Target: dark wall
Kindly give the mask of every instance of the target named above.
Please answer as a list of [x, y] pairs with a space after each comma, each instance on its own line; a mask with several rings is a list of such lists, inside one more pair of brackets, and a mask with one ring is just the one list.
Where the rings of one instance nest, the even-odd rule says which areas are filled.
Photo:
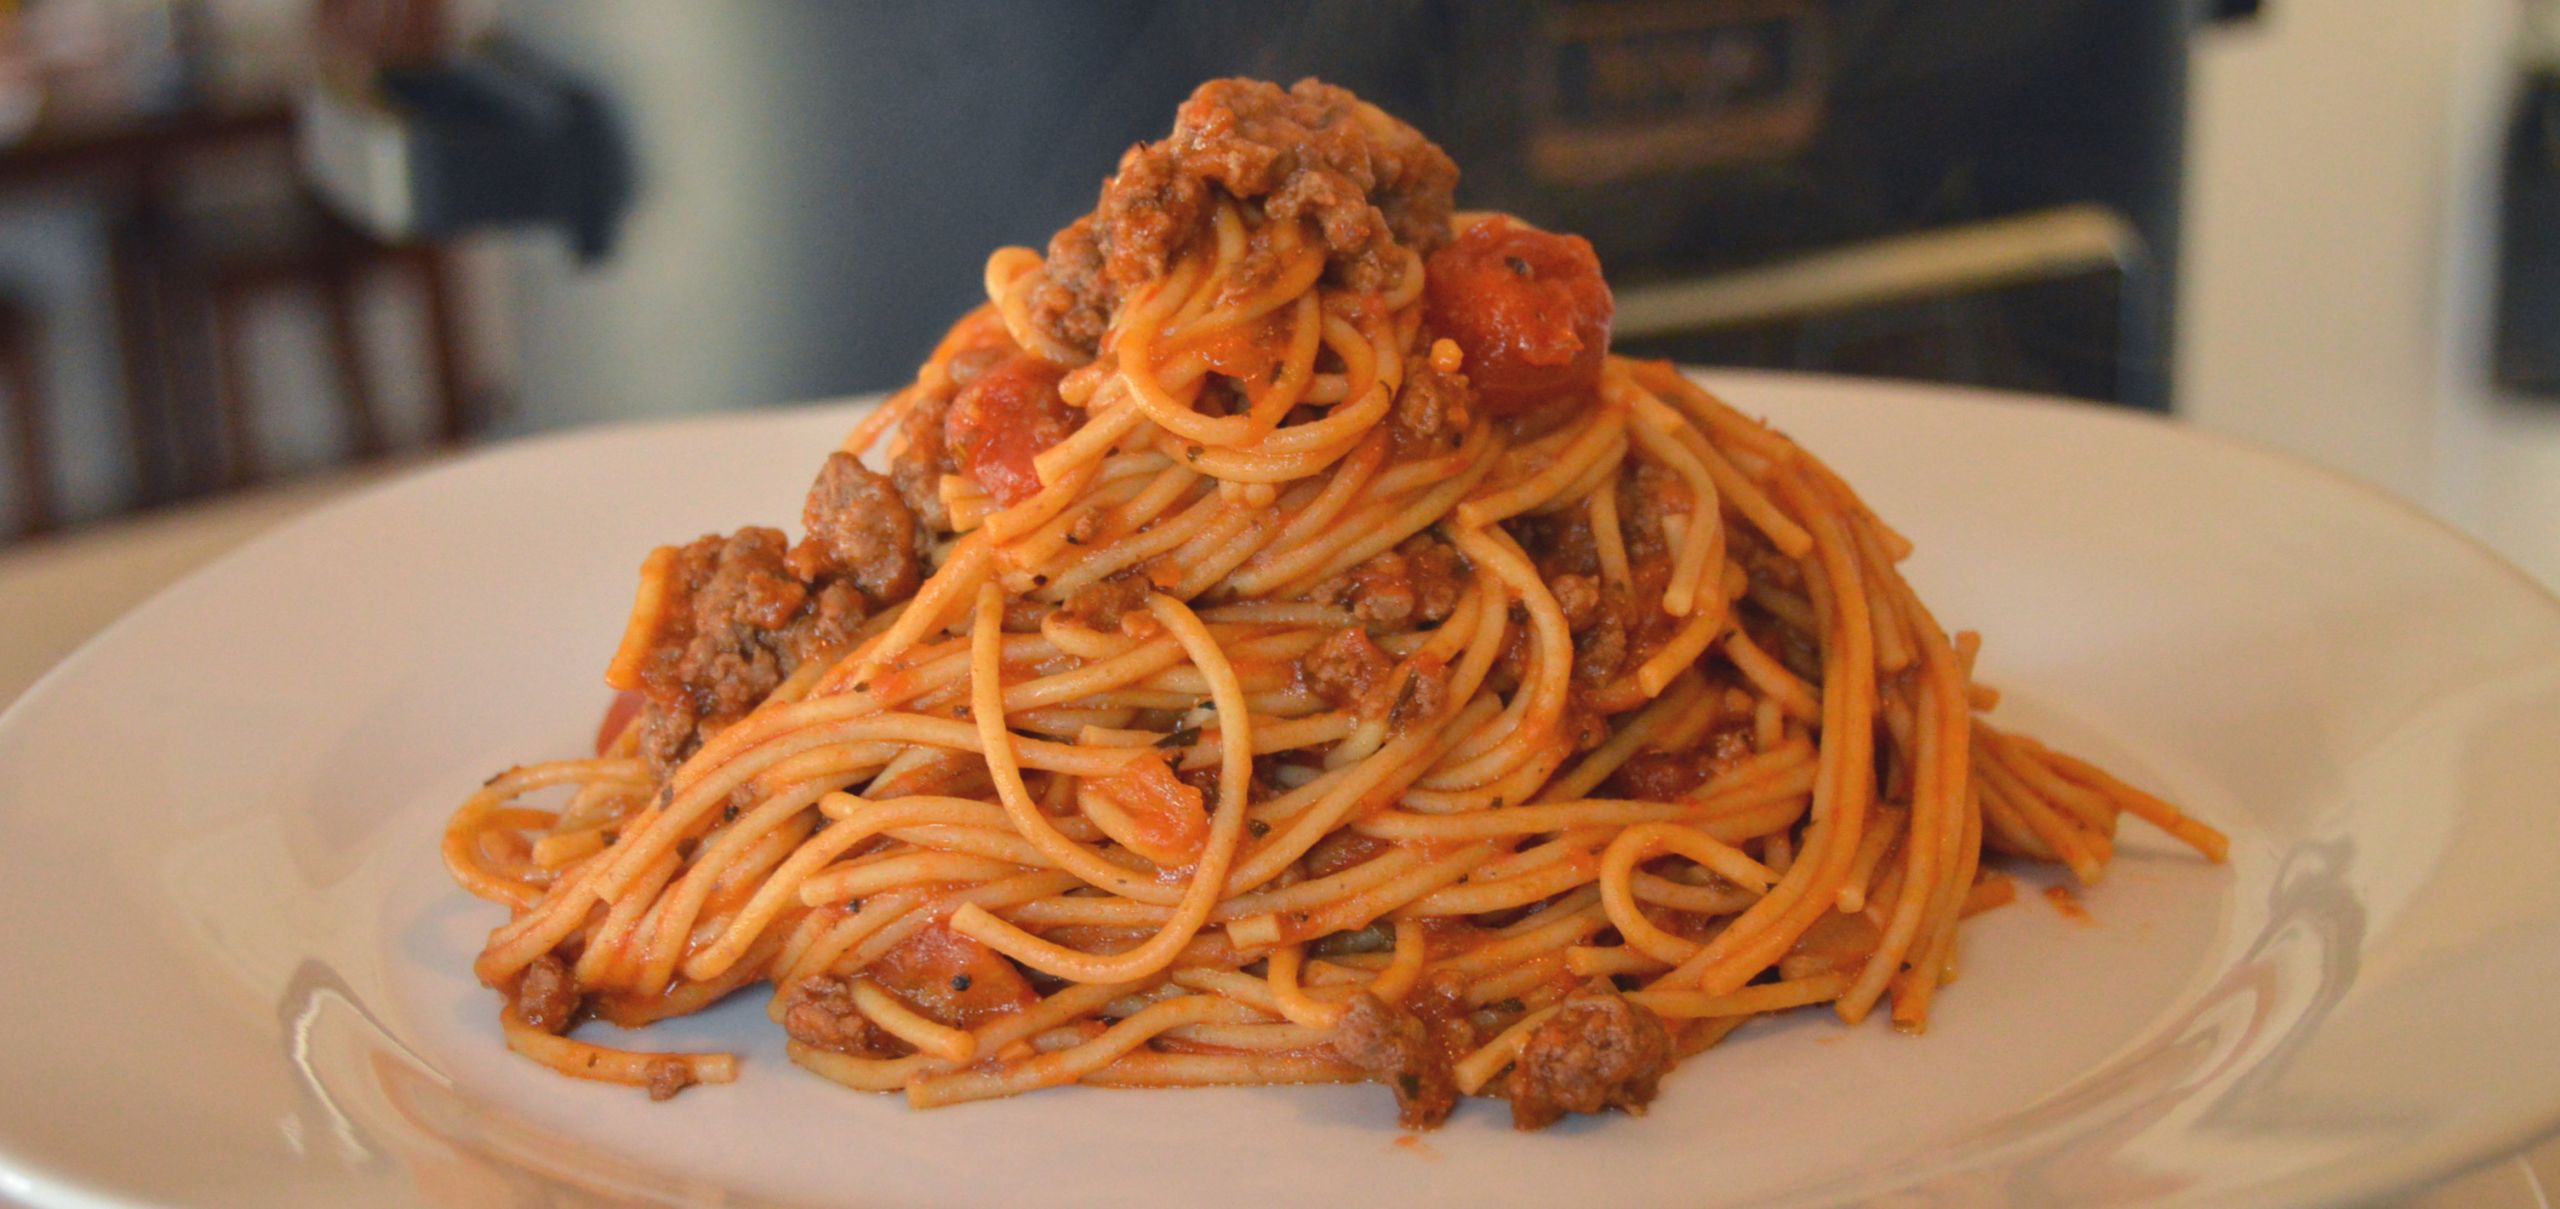
[[1823, 6], [1836, 54], [1820, 135], [1785, 159], [1588, 188], [1538, 180], [1523, 164], [1528, 48], [1556, 11], [1531, 0], [1250, 3], [839, 3], [816, 0], [510, 0], [501, 33], [603, 93], [627, 139], [637, 198], [613, 255], [583, 270], [549, 240], [526, 240], [517, 259], [524, 426], [805, 399], [890, 386], [905, 378], [951, 318], [980, 299], [979, 264], [1001, 243], [1036, 243], [1084, 208], [1124, 147], [1164, 132], [1176, 104], [1198, 81], [1215, 75], [1320, 76], [1351, 87], [1441, 139], [1466, 167], [1462, 203], [1507, 208], [1591, 235], [1623, 279], [1757, 261], [1795, 249], [2092, 194], [2131, 212], [2166, 256], [2174, 236], [2178, 6], [2125, 0], [1843, 0]]

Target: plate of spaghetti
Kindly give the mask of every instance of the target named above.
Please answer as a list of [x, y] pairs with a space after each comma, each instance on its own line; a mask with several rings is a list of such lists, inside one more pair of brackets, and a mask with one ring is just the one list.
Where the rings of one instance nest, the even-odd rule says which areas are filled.
[[1190, 1203], [2312, 1201], [2410, 1186], [2560, 1123], [2560, 1039], [2530, 1005], [2560, 972], [2560, 831], [2541, 821], [2560, 717], [2560, 607], [2512, 571], [2416, 513], [2345, 481], [2141, 417], [1947, 388], [1685, 370], [1610, 353], [1608, 280], [1587, 242], [1454, 203], [1458, 168], [1420, 133], [1338, 88], [1209, 82], [1045, 249], [1007, 248], [912, 383], [880, 399], [531, 440], [420, 474], [270, 536], [128, 617], [0, 719], [0, 831], [13, 849], [1, 1072], [26, 1094], [0, 1105], [0, 1189], [40, 1203]]

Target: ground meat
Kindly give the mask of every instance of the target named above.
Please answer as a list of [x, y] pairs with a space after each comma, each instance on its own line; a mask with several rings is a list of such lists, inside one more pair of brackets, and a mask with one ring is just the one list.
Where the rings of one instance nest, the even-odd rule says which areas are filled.
[[1594, 982], [1567, 998], [1557, 1013], [1532, 1031], [1506, 1084], [1516, 1129], [1541, 1129], [1570, 1112], [1595, 1113], [1614, 1107], [1639, 1115], [1657, 1092], [1659, 1080], [1674, 1058], [1669, 1034], [1655, 1014], [1617, 994], [1606, 982]]
[[1374, 556], [1315, 589], [1315, 598], [1326, 603], [1348, 605], [1357, 618], [1373, 627], [1406, 628], [1443, 622], [1454, 610], [1466, 586], [1470, 568], [1454, 547], [1426, 534], [1410, 538], [1397, 549]]
[[1562, 576], [1573, 575], [1597, 578], [1601, 572], [1597, 541], [1585, 510], [1577, 508], [1546, 514], [1514, 517], [1502, 523], [1533, 561], [1543, 579], [1552, 582]]
[[[1575, 684], [1593, 689], [1612, 682], [1669, 639], [1683, 620], [1660, 608], [1661, 591], [1671, 572], [1666, 556], [1631, 565], [1632, 587], [1622, 587], [1587, 575], [1548, 573], [1548, 581], [1573, 635]], [[1515, 641], [1525, 643], [1525, 636], [1515, 635]]]
[[1362, 991], [1349, 1002], [1349, 1009], [1325, 1047], [1328, 1056], [1365, 1072], [1394, 1089], [1399, 1109], [1399, 1123], [1407, 1129], [1434, 1129], [1446, 1120], [1458, 1100], [1447, 1047], [1434, 1037], [1425, 1020]]
[[1426, 1036], [1439, 1050], [1443, 1058], [1452, 1066], [1476, 1050], [1481, 1042], [1470, 1019], [1471, 1007], [1466, 996], [1466, 981], [1462, 976], [1444, 971], [1431, 977], [1413, 991], [1403, 1006], [1423, 1023]]
[[555, 956], [545, 954], [534, 961], [520, 976], [513, 997], [517, 1017], [525, 1024], [539, 1031], [556, 1035], [564, 1032], [574, 1023], [583, 1003], [569, 967]]
[[723, 726], [742, 716], [774, 688], [788, 671], [776, 636], [809, 601], [808, 587], [785, 566], [786, 540], [778, 530], [750, 527], [727, 537], [707, 536], [674, 551], [672, 569], [663, 588], [670, 598], [658, 615], [638, 687], [649, 702], [643, 748], [652, 761], [667, 767], [688, 753], [700, 728]]
[[661, 772], [682, 760], [708, 735], [746, 715], [800, 663], [842, 646], [869, 611], [869, 600], [848, 578], [813, 584], [794, 574], [783, 534], [768, 528], [747, 528], [725, 537], [714, 535], [663, 552], [664, 562], [653, 556], [662, 606], [634, 624], [650, 627], [640, 638], [646, 648], [631, 682], [616, 686], [637, 690], [645, 700], [640, 749]]
[[1776, 549], [1756, 527], [1746, 524], [1734, 524], [1727, 527], [1726, 534], [1729, 558], [1743, 567], [1751, 582], [1777, 587], [1791, 593], [1802, 593], [1804, 586], [1802, 565]]
[[1546, 582], [1564, 615], [1568, 629], [1577, 634], [1585, 632], [1599, 619], [1602, 600], [1601, 584], [1594, 576], [1566, 574], [1549, 577]]
[[1038, 329], [1069, 348], [1090, 352], [1098, 348], [1119, 295], [1105, 271], [1105, 255], [1095, 234], [1092, 216], [1080, 217], [1052, 237], [1043, 273], [1027, 298], [1030, 320]]
[[1199, 171], [1185, 171], [1176, 148], [1183, 135], [1183, 122], [1192, 105], [1188, 102], [1177, 112], [1175, 134], [1163, 142], [1137, 145], [1124, 155], [1114, 175], [1105, 184], [1093, 216], [1096, 241], [1103, 251], [1105, 272], [1117, 287], [1127, 291], [1163, 275], [1176, 253], [1207, 225], [1212, 200], [1208, 182]]
[[1446, 438], [1454, 439], [1463, 432], [1469, 422], [1475, 396], [1464, 373], [1443, 374], [1432, 366], [1428, 356], [1418, 353], [1408, 359], [1404, 381], [1398, 392], [1387, 422], [1398, 454], [1414, 457], [1438, 450]]
[[1300, 685], [1331, 702], [1337, 708], [1351, 708], [1383, 684], [1394, 662], [1362, 629], [1337, 630], [1300, 659], [1297, 674]]
[[[1574, 677], [1578, 684], [1595, 687], [1614, 679], [1626, 665], [1632, 648], [1633, 632], [1647, 620], [1640, 615], [1632, 593], [1611, 584], [1592, 594], [1588, 612], [1579, 625], [1573, 625], [1575, 654]], [[1567, 609], [1569, 625], [1573, 620], [1572, 611]]]
[[1283, 222], [1304, 219], [1331, 253], [1334, 274], [1354, 289], [1376, 290], [1393, 283], [1404, 268], [1399, 246], [1426, 256], [1447, 240], [1457, 168], [1447, 155], [1414, 130], [1342, 89], [1306, 79], [1286, 91], [1266, 82], [1224, 78], [1203, 84], [1179, 110], [1172, 133], [1165, 140], [1132, 148], [1104, 186], [1095, 212], [1064, 229], [1051, 241], [1045, 281], [1030, 297], [1032, 320], [1053, 337], [1077, 349], [1093, 350], [1119, 297], [1160, 276], [1177, 253], [1206, 228], [1217, 191], [1241, 200], [1259, 200], [1265, 216]]
[[[1579, 686], [1595, 687], [1608, 683], [1625, 669], [1639, 633], [1655, 624], [1638, 599], [1659, 600], [1658, 580], [1667, 578], [1668, 562], [1637, 576], [1640, 586], [1656, 583], [1650, 597], [1601, 580], [1596, 540], [1586, 515], [1578, 510], [1542, 516], [1520, 517], [1505, 524], [1531, 556], [1564, 615], [1575, 646], [1574, 677]], [[1650, 612], [1661, 614], [1657, 603]]]
[[789, 660], [794, 664], [824, 657], [849, 645], [857, 628], [871, 614], [873, 601], [848, 580], [830, 580], [816, 587], [809, 604], [783, 635]]
[[648, 1094], [653, 1101], [669, 1100], [696, 1082], [691, 1065], [680, 1059], [663, 1057], [651, 1060], [646, 1066]]
[[793, 574], [807, 583], [840, 578], [877, 606], [911, 597], [921, 579], [916, 518], [889, 479], [872, 471], [847, 452], [831, 453], [808, 497], [804, 509], [805, 538], [789, 552], [788, 564]]
[[1748, 723], [1722, 726], [1710, 733], [1695, 750], [1676, 753], [1649, 752], [1634, 756], [1605, 782], [1609, 796], [1651, 801], [1674, 801], [1707, 784], [1754, 753]]
[[1298, 687], [1323, 697], [1334, 706], [1374, 719], [1382, 714], [1391, 734], [1400, 734], [1438, 718], [1449, 706], [1449, 668], [1437, 657], [1416, 657], [1399, 676], [1397, 663], [1359, 628], [1336, 631], [1301, 658], [1296, 671]]
[[792, 1041], [814, 1048], [861, 1057], [890, 1057], [889, 1041], [855, 1006], [848, 981], [835, 975], [817, 975], [804, 980], [793, 993], [781, 1023]]
[[1155, 590], [1153, 583], [1142, 573], [1130, 570], [1084, 586], [1069, 595], [1062, 607], [1063, 611], [1089, 629], [1111, 631], [1119, 629], [1125, 616], [1144, 611], [1148, 600]]
[[1560, 729], [1570, 742], [1576, 754], [1592, 751], [1606, 743], [1613, 733], [1607, 715], [1590, 706], [1584, 693], [1578, 687], [1569, 691], [1566, 707], [1559, 723]]
[[899, 446], [891, 458], [890, 479], [912, 516], [932, 532], [946, 532], [952, 527], [950, 518], [939, 491], [940, 478], [956, 469], [945, 446], [944, 431], [954, 392], [925, 392], [914, 399], [899, 422]]
[[1641, 460], [1622, 482], [1620, 507], [1624, 537], [1630, 563], [1668, 559], [1671, 552], [1663, 521], [1668, 515], [1689, 513], [1692, 503], [1686, 486], [1674, 472]]
[[1418, 657], [1409, 666], [1408, 674], [1396, 688], [1393, 700], [1388, 705], [1387, 722], [1390, 734], [1401, 735], [1439, 717], [1449, 705], [1449, 667], [1437, 658]]

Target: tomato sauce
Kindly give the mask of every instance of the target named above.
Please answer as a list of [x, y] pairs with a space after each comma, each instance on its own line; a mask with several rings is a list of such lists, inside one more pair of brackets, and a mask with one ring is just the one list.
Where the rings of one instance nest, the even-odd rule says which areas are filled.
[[2094, 917], [2081, 903], [2072, 889], [2068, 885], [2057, 884], [2045, 887], [2043, 894], [2057, 912], [2073, 922], [2086, 925], [2094, 922]]
[[1463, 370], [1484, 406], [1495, 414], [1516, 414], [1555, 398], [1588, 393], [1596, 384], [1607, 353], [1614, 302], [1589, 242], [1577, 236], [1553, 234], [1498, 216], [1474, 224], [1430, 257], [1426, 266], [1427, 321], [1433, 334], [1453, 341], [1464, 353]]
[[954, 1027], [972, 1028], [991, 1018], [1023, 1010], [1037, 1002], [1037, 995], [1021, 971], [996, 951], [937, 922], [884, 954], [869, 972], [876, 980], [920, 1012]]
[[1123, 770], [1090, 783], [1089, 791], [1108, 799], [1126, 815], [1135, 833], [1121, 838], [1133, 850], [1167, 869], [1187, 866], [1196, 861], [1206, 845], [1209, 828], [1204, 793], [1177, 778], [1160, 752], [1129, 762]]
[[1007, 507], [1037, 493], [1042, 485], [1033, 463], [1036, 456], [1065, 438], [1080, 425], [1082, 413], [1066, 404], [1058, 391], [1064, 370], [1038, 357], [1017, 353], [982, 373], [957, 395], [945, 417], [944, 440], [960, 472]]

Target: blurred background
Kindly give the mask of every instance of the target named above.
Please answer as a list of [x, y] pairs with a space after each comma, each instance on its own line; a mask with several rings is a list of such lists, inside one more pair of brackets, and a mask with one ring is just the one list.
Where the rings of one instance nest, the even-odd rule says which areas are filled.
[[1323, 75], [1415, 122], [1461, 161], [1461, 201], [1590, 235], [1619, 287], [1621, 347], [1702, 362], [1912, 377], [2041, 391], [2156, 412], [2286, 449], [2419, 502], [2560, 583], [2560, 0], [1399, 0], [1246, 4], [547, 0], [0, 0], [0, 543], [31, 550], [141, 518], [396, 464], [455, 445], [611, 420], [822, 399], [897, 385], [977, 291], [985, 251], [1044, 238], [1084, 208], [1121, 147], [1160, 135], [1187, 89], [1212, 74]]

